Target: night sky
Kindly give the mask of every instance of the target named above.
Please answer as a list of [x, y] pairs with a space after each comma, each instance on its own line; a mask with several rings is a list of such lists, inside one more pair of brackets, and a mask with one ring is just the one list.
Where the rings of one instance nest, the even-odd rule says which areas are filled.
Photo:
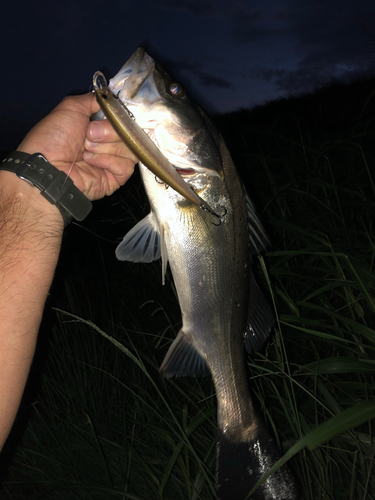
[[375, 73], [375, 0], [278, 0], [231, 1], [217, 0], [149, 0], [122, 1], [76, 0], [20, 2], [8, 0], [2, 7], [1, 46], [2, 92], [0, 102], [1, 151], [14, 149], [32, 124], [42, 117], [67, 94], [88, 91], [95, 71], [102, 70], [108, 78], [116, 73], [138, 46], [143, 45], [153, 57], [165, 64], [208, 112], [225, 112], [246, 108], [292, 94], [307, 92], [335, 78], [344, 80]]

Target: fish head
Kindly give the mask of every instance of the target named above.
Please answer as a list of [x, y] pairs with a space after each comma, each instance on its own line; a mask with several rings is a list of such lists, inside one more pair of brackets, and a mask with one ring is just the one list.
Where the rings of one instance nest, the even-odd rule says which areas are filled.
[[218, 144], [219, 136], [201, 109], [191, 101], [182, 85], [175, 81], [168, 72], [140, 47], [131, 57], [114, 78], [110, 80], [109, 87], [121, 100], [131, 112], [142, 129], [146, 132], [172, 164], [185, 179], [201, 174], [222, 177], [222, 161]]

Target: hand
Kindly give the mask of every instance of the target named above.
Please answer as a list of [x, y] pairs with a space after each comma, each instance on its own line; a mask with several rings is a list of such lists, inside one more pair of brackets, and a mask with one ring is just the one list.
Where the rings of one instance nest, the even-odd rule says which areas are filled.
[[42, 153], [52, 165], [69, 175], [77, 187], [92, 201], [111, 194], [126, 182], [133, 172], [135, 164], [138, 160], [120, 139], [107, 120], [90, 122], [90, 116], [100, 109], [93, 94], [86, 94], [79, 96], [68, 96], [50, 113], [30, 131], [17, 149], [24, 152], [32, 154], [38, 152]]

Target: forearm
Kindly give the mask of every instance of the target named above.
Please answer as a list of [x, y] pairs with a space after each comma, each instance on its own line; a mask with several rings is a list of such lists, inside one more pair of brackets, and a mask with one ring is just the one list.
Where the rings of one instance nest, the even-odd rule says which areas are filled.
[[12, 173], [0, 171], [0, 350], [0, 450], [9, 433], [20, 403], [34, 353], [36, 341], [45, 303], [53, 277], [60, 249], [63, 227], [63, 220], [58, 210], [40, 195], [39, 191], [18, 178]]
[[[33, 357], [39, 327], [45, 303], [53, 277], [60, 249], [63, 227], [63, 219], [57, 207], [49, 203], [40, 193], [38, 189], [29, 185], [11, 172], [0, 170], [0, 450], [8, 435], [20, 403]], [[82, 96], [71, 96], [66, 98], [30, 131], [19, 146], [18, 151], [30, 154], [41, 152], [52, 165], [69, 176], [77, 188], [91, 201], [99, 199], [111, 194], [126, 182], [132, 173], [137, 160], [117, 135], [107, 120], [100, 122], [90, 122], [90, 116], [100, 108], [90, 93]]]

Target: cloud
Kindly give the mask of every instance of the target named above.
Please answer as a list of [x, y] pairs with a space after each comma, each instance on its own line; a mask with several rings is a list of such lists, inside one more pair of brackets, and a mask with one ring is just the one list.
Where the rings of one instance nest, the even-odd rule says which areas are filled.
[[284, 95], [304, 93], [309, 93], [326, 84], [336, 80], [348, 83], [354, 79], [368, 76], [372, 71], [372, 66], [369, 62], [361, 64], [358, 60], [358, 64], [352, 65], [345, 63], [340, 63], [316, 65], [304, 65], [294, 70], [282, 69], [260, 68], [250, 72], [250, 78], [257, 80], [261, 80], [273, 83], [276, 88]]
[[[203, 86], [219, 89], [231, 89], [235, 88], [232, 82], [220, 76], [212, 74], [212, 68], [210, 74], [206, 69], [208, 65], [212, 62], [211, 58], [206, 55], [201, 56], [181, 59], [174, 63], [175, 68], [179, 70], [179, 72], [183, 72], [197, 80], [198, 78], [198, 83]], [[222, 62], [214, 56], [212, 60]]]
[[318, 64], [322, 65], [335, 64], [342, 62], [353, 64], [364, 57], [371, 58], [375, 55], [375, 49], [369, 33], [375, 34], [375, 22], [373, 1], [363, 0], [354, 3], [335, 0], [328, 2], [321, 0], [315, 0], [313, 5], [309, 2], [304, 2], [303, 7], [300, 2], [296, 2], [290, 12], [290, 33], [293, 38], [296, 52], [300, 57], [300, 67]]
[[202, 85], [208, 87], [213, 87], [219, 89], [229, 89], [234, 88], [234, 87], [233, 83], [226, 80], [220, 77], [216, 77], [204, 72], [197, 72], [196, 74], [199, 78], [201, 86]]
[[232, 2], [228, 2], [228, 0], [181, 0], [177, 2], [174, 0], [161, 0], [158, 4], [168, 10], [184, 12], [203, 18], [208, 18], [215, 21], [222, 26], [228, 37], [238, 43], [250, 42], [254, 40], [265, 39], [269, 34], [269, 30], [265, 26], [268, 16], [259, 7], [249, 7], [247, 2], [240, 0]]
[[236, 43], [243, 44], [268, 40], [276, 37], [281, 28], [270, 21], [272, 14], [264, 13], [260, 8], [246, 8], [240, 4], [233, 4], [232, 9], [227, 14], [227, 19], [229, 22], [229, 26], [227, 30], [227, 34], [231, 40]]
[[250, 72], [250, 76], [254, 79], [263, 80], [269, 82], [276, 79], [276, 78], [280, 78], [282, 77], [287, 73], [286, 70], [282, 69], [260, 68], [261, 69], [253, 70]]
[[319, 87], [333, 80], [332, 73], [328, 71], [315, 69], [306, 70], [305, 67], [294, 71], [285, 71], [283, 72], [275, 78], [275, 83], [278, 89], [282, 91], [287, 95], [292, 94], [307, 93], [312, 92]]
[[355, 3], [343, 2], [339, 0], [332, 0], [328, 3], [324, 0], [308, 0], [303, 3], [297, 0], [282, 12], [281, 21], [287, 29], [288, 44], [285, 53], [281, 52], [283, 36], [281, 26], [279, 31], [275, 30], [271, 33], [273, 52], [279, 59], [275, 57], [269, 60], [267, 65], [262, 65], [253, 69], [248, 69], [245, 73], [246, 77], [267, 82], [273, 85], [275, 89], [283, 94], [310, 92], [320, 86], [335, 80], [347, 82], [359, 77], [373, 74], [375, 65], [375, 18], [373, 14], [373, 1], [361, 0]]

